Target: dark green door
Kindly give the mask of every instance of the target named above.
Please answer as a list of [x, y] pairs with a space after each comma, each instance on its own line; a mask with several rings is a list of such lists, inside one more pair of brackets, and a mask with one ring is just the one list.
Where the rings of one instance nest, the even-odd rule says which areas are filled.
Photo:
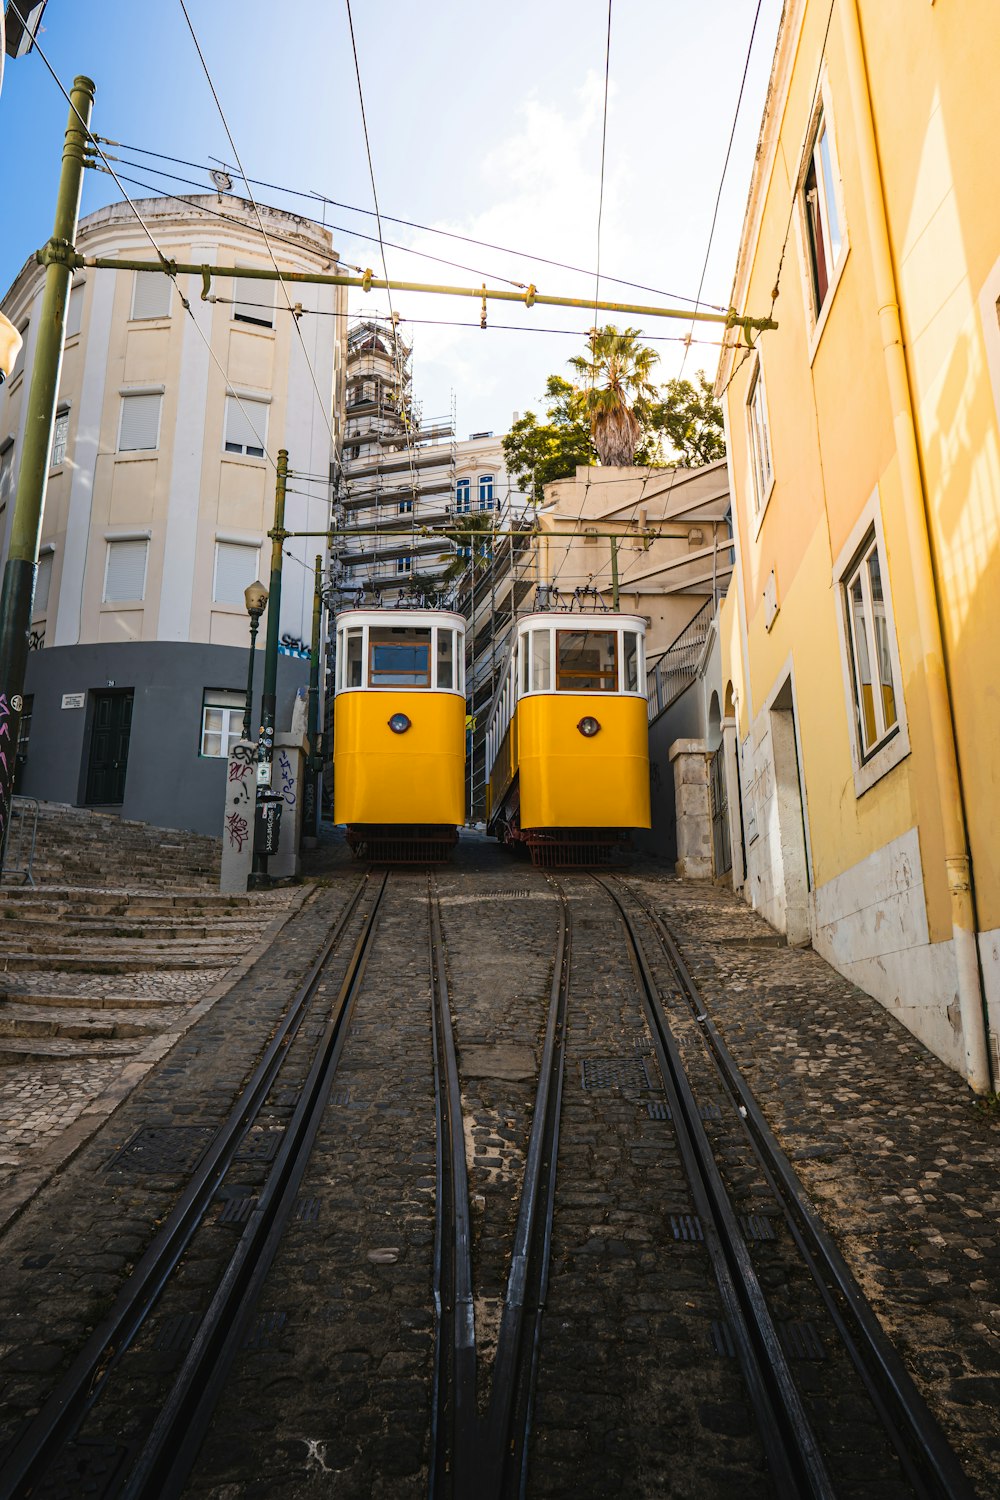
[[95, 693], [85, 803], [99, 805], [118, 805], [123, 804], [133, 701], [133, 692], [129, 690]]

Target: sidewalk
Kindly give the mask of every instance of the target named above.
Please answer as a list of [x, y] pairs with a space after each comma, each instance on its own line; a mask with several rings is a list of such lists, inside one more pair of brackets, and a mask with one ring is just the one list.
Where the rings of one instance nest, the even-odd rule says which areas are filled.
[[1000, 1109], [973, 1097], [963, 1080], [937, 1060], [875, 1001], [853, 986], [809, 949], [791, 949], [775, 943], [775, 933], [731, 891], [640, 871], [630, 878], [670, 926], [705, 1003], [783, 1147], [931, 1407], [939, 1417], [974, 1481], [988, 1494], [1000, 1494]]

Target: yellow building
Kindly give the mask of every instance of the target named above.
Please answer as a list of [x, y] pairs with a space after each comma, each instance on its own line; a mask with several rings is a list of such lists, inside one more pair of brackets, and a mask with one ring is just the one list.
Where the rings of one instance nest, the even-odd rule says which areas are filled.
[[838, 969], [879, 1000], [978, 1091], [996, 1089], [1000, 993], [1000, 657], [995, 644], [1000, 572], [1000, 198], [990, 187], [1000, 111], [994, 75], [1000, 40], [1000, 12], [993, 0], [953, 4], [882, 0], [788, 0], [781, 23], [732, 294], [737, 310], [779, 320], [752, 351], [729, 350], [718, 375], [727, 415], [737, 566], [722, 616], [727, 723], [738, 750], [745, 844], [734, 877], [754, 906], [793, 942], [810, 942]]

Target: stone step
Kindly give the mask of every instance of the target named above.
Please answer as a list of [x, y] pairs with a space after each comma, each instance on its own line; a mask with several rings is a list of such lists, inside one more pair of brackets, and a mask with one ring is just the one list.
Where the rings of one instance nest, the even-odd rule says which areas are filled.
[[48, 906], [54, 903], [62, 907], [78, 906], [93, 907], [97, 913], [107, 915], [126, 910], [132, 915], [152, 915], [167, 910], [215, 911], [249, 907], [269, 898], [266, 892], [255, 895], [233, 895], [216, 892], [162, 892], [137, 886], [127, 889], [105, 887], [48, 887], [43, 890], [20, 886], [4, 886], [0, 898], [4, 905], [10, 900], [19, 904]]
[[34, 1007], [53, 1007], [59, 1009], [108, 1010], [124, 1012], [155, 1010], [166, 1016], [172, 1011], [183, 1009], [191, 1003], [191, 997], [172, 999], [164, 995], [150, 996], [135, 994], [123, 994], [103, 995], [85, 991], [61, 992], [50, 989], [36, 992], [29, 989], [6, 988], [0, 991], [0, 1004], [28, 1005]]
[[[65, 935], [57, 931], [46, 933], [35, 930], [31, 940], [32, 951], [38, 954], [80, 956], [105, 954], [110, 957], [127, 956], [134, 951], [146, 955], [183, 953], [195, 957], [214, 954], [239, 956], [247, 948], [247, 935], [237, 933], [222, 939], [181, 936], [174, 939], [165, 939], [140, 933], [138, 939], [114, 940], [109, 934], [96, 934], [92, 937]], [[0, 934], [0, 954], [23, 949], [25, 942], [25, 932], [8, 932], [5, 925]]]
[[61, 956], [11, 951], [3, 954], [4, 965], [8, 969], [59, 971], [69, 974], [112, 974], [207, 969], [224, 971], [233, 965], [233, 956], [219, 957], [217, 962], [207, 962], [207, 956], [181, 956], [163, 953], [129, 957]]
[[142, 1048], [144, 1041], [73, 1040], [64, 1038], [2, 1038], [0, 1042], [0, 1067], [35, 1065], [53, 1065], [91, 1061], [101, 1062], [134, 1057]]
[[225, 925], [218, 921], [208, 925], [193, 918], [186, 922], [182, 917], [171, 923], [153, 919], [129, 924], [120, 919], [96, 917], [88, 920], [66, 916], [33, 914], [17, 918], [5, 915], [0, 935], [30, 932], [38, 935], [40, 941], [49, 941], [56, 937], [67, 939], [86, 937], [97, 939], [154, 939], [169, 940], [192, 939], [240, 939], [244, 933], [251, 934], [258, 930], [259, 924], [246, 918], [236, 919]]
[[133, 1039], [158, 1033], [164, 1028], [165, 1018], [149, 1013], [141, 1021], [128, 1012], [105, 1009], [96, 1014], [83, 1013], [75, 1008], [36, 1007], [24, 1004], [5, 1004], [0, 1007], [0, 1048], [10, 1038], [30, 1039], [51, 1038], [102, 1040], [116, 1040]]

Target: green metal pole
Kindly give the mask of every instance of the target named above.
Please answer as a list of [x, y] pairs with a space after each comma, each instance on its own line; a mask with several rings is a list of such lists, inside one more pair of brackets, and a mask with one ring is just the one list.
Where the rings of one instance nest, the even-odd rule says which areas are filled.
[[611, 566], [613, 601], [613, 610], [617, 612], [619, 608], [619, 585], [618, 562], [618, 537], [613, 535], [611, 539]]
[[320, 781], [322, 765], [319, 743], [319, 679], [322, 614], [323, 558], [321, 554], [315, 556], [315, 569], [307, 724], [309, 752], [305, 782], [305, 795], [303, 825], [303, 841], [308, 839], [314, 844], [318, 836], [320, 817]]
[[37, 568], [39, 543], [55, 411], [65, 336], [65, 322], [79, 213], [87, 139], [95, 91], [94, 82], [82, 76], [75, 79], [71, 94], [71, 109], [66, 130], [53, 234], [46, 248], [46, 274], [37, 331], [10, 545], [0, 597], [0, 850], [4, 844], [8, 827], [28, 653], [28, 641]]
[[[279, 642], [285, 502], [288, 467], [288, 451], [282, 447], [277, 456], [274, 521], [269, 596], [258, 756], [257, 810], [266, 806], [271, 796], [276, 712], [277, 667]], [[250, 883], [251, 887], [267, 886], [270, 882], [267, 853], [257, 852], [256, 845], [259, 840], [255, 836], [255, 848]]]
[[252, 613], [250, 619], [250, 643], [247, 684], [242, 737], [245, 742], [250, 742], [252, 723], [253, 682], [256, 639], [259, 625], [259, 614]]

